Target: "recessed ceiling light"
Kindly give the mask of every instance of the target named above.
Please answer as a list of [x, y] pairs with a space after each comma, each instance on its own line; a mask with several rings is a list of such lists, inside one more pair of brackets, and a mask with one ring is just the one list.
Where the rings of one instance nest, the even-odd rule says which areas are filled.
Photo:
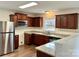
[[30, 7], [37, 5], [39, 5], [35, 2], [31, 2], [31, 3], [20, 6], [18, 7], [22, 9]]

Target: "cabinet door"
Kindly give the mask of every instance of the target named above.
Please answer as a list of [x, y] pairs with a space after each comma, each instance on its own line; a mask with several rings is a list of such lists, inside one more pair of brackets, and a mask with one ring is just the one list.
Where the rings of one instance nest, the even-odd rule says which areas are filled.
[[52, 56], [41, 51], [37, 50], [36, 53], [37, 51], [37, 57], [54, 57], [56, 56]]
[[61, 16], [57, 15], [56, 18], [56, 28], [61, 28]]
[[17, 26], [18, 25], [17, 20], [17, 16], [15, 15], [10, 15], [10, 21], [14, 22], [14, 25]]
[[61, 18], [61, 28], [67, 28], [68, 24], [67, 23], [67, 15], [62, 15]]
[[26, 20], [27, 19], [27, 15], [26, 14], [22, 14], [22, 20]]
[[16, 16], [17, 14], [17, 19], [20, 20], [22, 20], [22, 14], [18, 13], [15, 13]]
[[14, 45], [14, 49], [17, 49], [19, 46], [19, 35], [15, 35]]
[[36, 17], [37, 21], [36, 24], [37, 22], [37, 27], [42, 27], [43, 25], [43, 17], [37, 17], [37, 19]]
[[68, 15], [68, 28], [71, 29], [76, 29], [77, 27], [77, 23], [78, 25], [77, 20], [77, 14], [72, 14]]
[[35, 18], [34, 21], [34, 27], [40, 27], [40, 19], [39, 18]]
[[25, 33], [24, 34], [24, 43], [27, 44], [31, 44], [31, 34]]
[[31, 17], [29, 17], [28, 22], [28, 27], [33, 27], [32, 22], [33, 22]]
[[40, 27], [43, 27], [43, 17], [40, 17]]
[[34, 44], [40, 46], [38, 45], [42, 45], [49, 42], [49, 37], [47, 36], [36, 34], [34, 36], [33, 42]]
[[33, 20], [34, 27], [42, 27], [43, 25], [43, 17], [34, 17]]
[[27, 18], [28, 20], [28, 27], [42, 27], [43, 25], [43, 18], [41, 17], [29, 17]]
[[10, 15], [10, 21], [14, 21], [14, 15]]

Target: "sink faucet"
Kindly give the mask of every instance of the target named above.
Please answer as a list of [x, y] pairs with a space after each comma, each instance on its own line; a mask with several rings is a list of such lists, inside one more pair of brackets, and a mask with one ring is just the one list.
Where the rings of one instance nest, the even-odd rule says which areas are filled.
[[50, 34], [50, 31], [47, 31], [47, 34]]

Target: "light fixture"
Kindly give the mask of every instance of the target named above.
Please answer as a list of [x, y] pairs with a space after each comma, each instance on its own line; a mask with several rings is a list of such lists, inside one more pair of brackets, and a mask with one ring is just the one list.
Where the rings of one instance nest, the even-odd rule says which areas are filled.
[[46, 14], [50, 13], [48, 12], [50, 11], [45, 11]]
[[55, 16], [55, 12], [51, 10], [47, 11], [45, 11], [45, 17], [48, 18], [54, 18]]
[[30, 7], [37, 5], [39, 5], [35, 2], [30, 2], [32, 3], [29, 3], [18, 7], [22, 9]]

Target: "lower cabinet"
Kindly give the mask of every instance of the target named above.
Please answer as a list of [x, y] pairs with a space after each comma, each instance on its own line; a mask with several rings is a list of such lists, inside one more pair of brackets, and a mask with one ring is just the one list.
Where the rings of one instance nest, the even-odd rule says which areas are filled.
[[19, 35], [15, 35], [14, 44], [14, 49], [17, 49], [19, 46]]
[[55, 57], [53, 56], [52, 56], [43, 52], [42, 52], [38, 50], [37, 51], [37, 57]]
[[32, 39], [31, 35], [32, 37], [32, 34], [24, 33], [24, 44], [32, 44], [32, 40], [30, 39]]
[[44, 35], [36, 34], [34, 34], [33, 37], [33, 44], [37, 45], [39, 45], [37, 46], [42, 45], [49, 42], [49, 37]]
[[49, 42], [49, 37], [44, 35], [36, 34], [32, 34], [24, 33], [24, 43], [27, 44], [31, 44], [38, 45], [36, 46], [42, 45]]

